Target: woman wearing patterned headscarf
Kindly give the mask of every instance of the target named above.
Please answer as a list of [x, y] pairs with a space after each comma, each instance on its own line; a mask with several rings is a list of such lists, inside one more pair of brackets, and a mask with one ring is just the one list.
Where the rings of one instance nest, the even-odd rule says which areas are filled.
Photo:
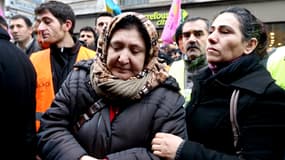
[[64, 83], [61, 89], [57, 94], [50, 108], [43, 116], [41, 120], [41, 126], [38, 135], [38, 140], [39, 154], [43, 159], [60, 160], [117, 159], [131, 160], [138, 159], [144, 160], [153, 159], [161, 159], [151, 153], [151, 141], [156, 132], [164, 132], [174, 134], [182, 138], [186, 138], [186, 131], [184, 119], [185, 115], [183, 107], [184, 99], [179, 93], [178, 85], [175, 80], [168, 75], [165, 69], [166, 65], [159, 62], [157, 57], [159, 47], [157, 33], [153, 24], [141, 14], [131, 12], [127, 12], [113, 18], [112, 22], [105, 28], [98, 42], [97, 53], [97, 57], [95, 60], [83, 61], [77, 64]]

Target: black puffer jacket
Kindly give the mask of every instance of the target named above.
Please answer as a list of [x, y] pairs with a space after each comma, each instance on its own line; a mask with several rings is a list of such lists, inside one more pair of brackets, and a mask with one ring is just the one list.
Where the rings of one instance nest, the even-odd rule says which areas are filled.
[[[110, 159], [125, 160], [129, 160], [139, 159], [143, 160], [152, 159], [160, 159], [151, 153], [151, 140], [156, 132], [165, 132], [172, 133], [186, 139], [185, 111], [183, 107], [184, 99], [178, 92], [178, 86], [174, 79], [170, 78], [162, 85], [151, 92], [141, 100], [134, 102], [124, 102], [113, 104], [110, 102], [101, 110], [88, 121], [84, 123], [78, 132], [74, 132], [73, 126], [78, 120], [79, 116], [87, 110], [99, 98], [91, 87], [89, 75], [89, 70], [92, 60], [87, 61], [83, 61], [76, 65], [76, 68], [67, 78], [52, 104], [51, 108], [43, 115], [41, 122], [41, 127], [37, 137], [39, 138], [38, 145], [42, 159], [59, 160], [77, 160], [82, 156], [86, 154], [99, 158], [107, 157]], [[110, 105], [120, 107], [120, 112], [115, 117], [111, 124], [109, 109]]]

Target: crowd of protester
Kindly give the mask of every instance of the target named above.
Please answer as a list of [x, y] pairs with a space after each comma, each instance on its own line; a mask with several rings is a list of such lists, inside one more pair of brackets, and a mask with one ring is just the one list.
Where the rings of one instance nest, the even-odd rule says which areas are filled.
[[161, 159], [174, 160], [232, 160], [236, 159], [285, 160], [285, 79], [283, 72], [285, 65], [285, 47], [279, 47], [269, 51], [266, 25], [248, 9], [241, 7], [231, 7], [220, 10], [211, 21], [202, 17], [188, 17], [177, 27], [172, 44], [164, 44], [161, 40], [154, 24], [142, 14], [137, 12], [124, 12], [116, 16], [106, 12], [101, 13], [94, 17], [94, 26], [83, 26], [77, 36], [74, 32], [76, 22], [75, 13], [68, 4], [58, 1], [46, 1], [34, 9], [34, 22], [24, 15], [14, 15], [8, 22], [0, 15], [0, 90], [3, 114], [11, 114], [12, 118], [4, 123], [5, 132], [2, 145], [2, 152], [13, 159], [42, 160], [116, 160], [157, 160]]

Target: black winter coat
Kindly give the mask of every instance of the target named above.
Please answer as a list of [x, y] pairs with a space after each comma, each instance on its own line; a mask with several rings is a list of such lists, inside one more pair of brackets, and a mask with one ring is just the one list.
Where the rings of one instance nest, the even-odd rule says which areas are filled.
[[[242, 57], [213, 75], [210, 69], [207, 70], [199, 75], [195, 82], [191, 101], [187, 108], [187, 124], [189, 141], [185, 143], [182, 149], [181, 156], [181, 160], [232, 160], [242, 158], [248, 160], [282, 160], [285, 152], [285, 91], [276, 85], [270, 75], [263, 66], [259, 64], [259, 57], [253, 53]], [[240, 134], [237, 149], [233, 144], [233, 134], [230, 119], [230, 100], [234, 89], [240, 90], [240, 95], [238, 99], [237, 110], [237, 117]], [[238, 156], [236, 151], [242, 151]]]
[[9, 157], [9, 159], [23, 159], [28, 160], [35, 159], [35, 155], [36, 151], [35, 147], [36, 143], [35, 114], [35, 100], [36, 78], [36, 74], [32, 64], [27, 56], [11, 42], [8, 33], [0, 27], [0, 102], [1, 114], [0, 118], [1, 124], [1, 157]]
[[[92, 60], [87, 61], [83, 61], [76, 65], [76, 69], [69, 75], [57, 94], [49, 110], [42, 116], [40, 130], [38, 134], [38, 145], [42, 159], [59, 160], [77, 160], [82, 156], [87, 154], [99, 158], [107, 157], [111, 160], [113, 159], [120, 160], [137, 160], [159, 159], [151, 153], [151, 141], [156, 132], [168, 132], [186, 139], [185, 111], [183, 107], [184, 99], [178, 92], [178, 86], [174, 79], [168, 79], [165, 83], [154, 90], [141, 100], [134, 102], [123, 102], [114, 104], [108, 101], [104, 108], [94, 115], [89, 121], [85, 122], [76, 133], [73, 128], [78, 119], [81, 114], [86, 112], [89, 107], [100, 98], [90, 86], [89, 70]], [[120, 107], [120, 112], [115, 117], [111, 124], [109, 109], [109, 105]]]

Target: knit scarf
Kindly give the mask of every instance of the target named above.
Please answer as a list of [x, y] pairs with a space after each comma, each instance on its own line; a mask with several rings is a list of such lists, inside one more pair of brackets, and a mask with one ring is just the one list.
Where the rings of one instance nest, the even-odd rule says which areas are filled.
[[204, 55], [202, 55], [198, 57], [193, 60], [186, 60], [187, 70], [191, 71], [196, 70], [202, 67], [203, 66], [205, 66], [207, 62], [206, 61], [206, 56]]
[[106, 64], [101, 61], [98, 57], [91, 67], [90, 76], [92, 86], [98, 95], [110, 100], [114, 101], [125, 100], [133, 100], [140, 99], [150, 91], [166, 80], [168, 76], [166, 69], [166, 65], [161, 63], [157, 61], [157, 57], [154, 57], [150, 62], [148, 66], [140, 73], [136, 77], [132, 77], [127, 80], [123, 80], [116, 77], [111, 74], [111, 72], [107, 69]]
[[[140, 99], [145, 95], [155, 88], [160, 84], [164, 82], [168, 76], [168, 74], [166, 69], [167, 67], [165, 63], [160, 63], [158, 60], [158, 49], [159, 51], [158, 36], [155, 27], [150, 20], [149, 20], [143, 15], [138, 13], [132, 12], [125, 12], [113, 18], [109, 25], [103, 29], [103, 33], [99, 37], [97, 45], [96, 61], [92, 64], [90, 72], [90, 76], [92, 86], [98, 95], [110, 100], [115, 101], [128, 101]], [[148, 53], [148, 58], [145, 65], [143, 70], [137, 75], [133, 77], [131, 77], [127, 80], [123, 80], [116, 77], [109, 71], [106, 64], [107, 54], [107, 43], [110, 38], [110, 34], [117, 24], [123, 19], [128, 16], [132, 16], [136, 17], [141, 21], [148, 33], [151, 41], [151, 49]]]

